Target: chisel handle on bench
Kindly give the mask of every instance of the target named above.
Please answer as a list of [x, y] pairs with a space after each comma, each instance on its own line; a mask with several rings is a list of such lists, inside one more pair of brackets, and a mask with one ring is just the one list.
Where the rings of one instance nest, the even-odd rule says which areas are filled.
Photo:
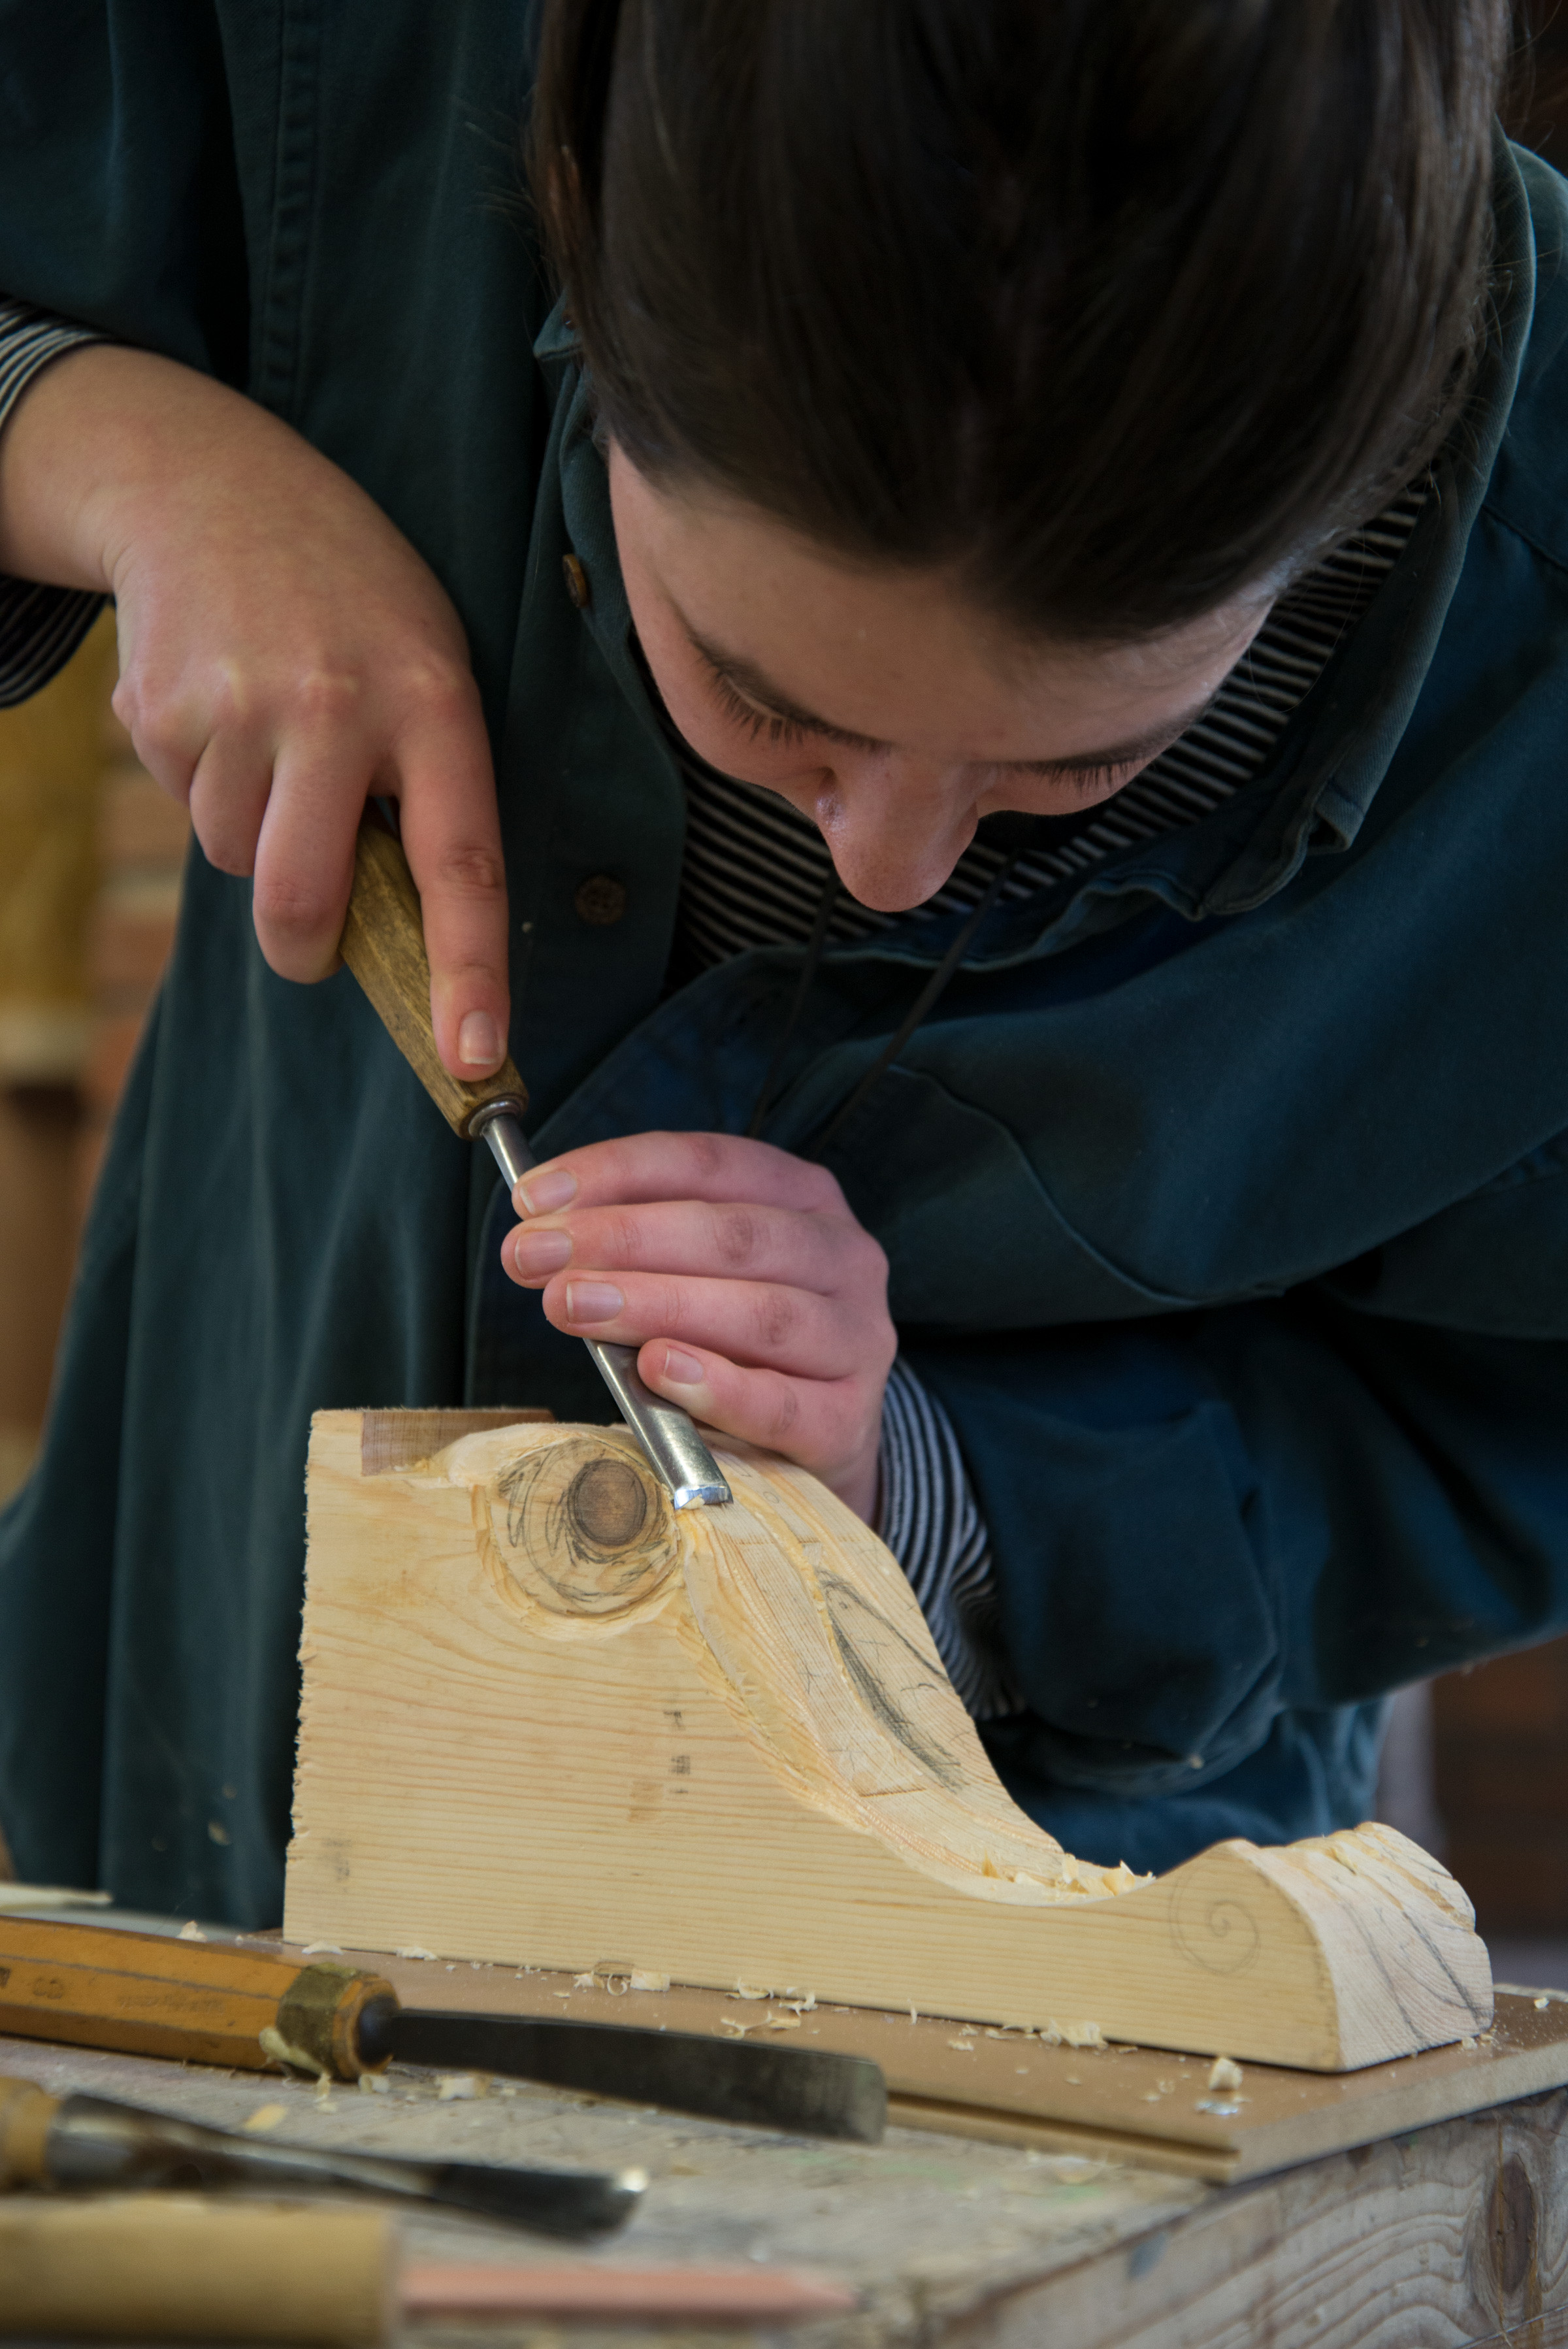
[[308, 1964], [238, 1946], [0, 1916], [0, 2034], [41, 2039], [124, 2053], [259, 2071], [279, 2068], [284, 2050], [304, 2059], [303, 2065], [350, 2081], [368, 2068], [358, 2051], [357, 2019], [372, 1999], [397, 1999], [385, 1979], [329, 1963]]

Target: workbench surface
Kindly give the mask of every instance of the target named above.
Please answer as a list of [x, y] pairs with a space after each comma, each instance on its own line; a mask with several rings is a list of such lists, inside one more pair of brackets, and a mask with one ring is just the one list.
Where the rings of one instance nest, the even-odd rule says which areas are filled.
[[[270, 2140], [471, 2159], [645, 2168], [651, 2180], [642, 2209], [622, 2237], [582, 2258], [624, 2266], [754, 2261], [810, 2271], [851, 2286], [861, 2297], [856, 2314], [791, 2330], [796, 2349], [1448, 2349], [1480, 2342], [1546, 2349], [1568, 2341], [1568, 2095], [1560, 2089], [1235, 2187], [1217, 2187], [1119, 2164], [892, 2129], [880, 2147], [825, 2145], [593, 2101], [527, 2084], [474, 2081], [478, 2094], [440, 2096], [436, 2076], [400, 2071], [380, 2093], [205, 2069], [0, 2039], [0, 2072], [31, 2076], [55, 2094], [83, 2088], [232, 2127], [269, 2103], [285, 2107]], [[407, 2251], [418, 2259], [560, 2261], [563, 2246], [445, 2214], [405, 2220]], [[408, 2343], [542, 2348], [567, 2338], [564, 2328], [443, 2325], [409, 2331]], [[604, 2340], [623, 2349], [700, 2336], [570, 2329], [572, 2349]]]

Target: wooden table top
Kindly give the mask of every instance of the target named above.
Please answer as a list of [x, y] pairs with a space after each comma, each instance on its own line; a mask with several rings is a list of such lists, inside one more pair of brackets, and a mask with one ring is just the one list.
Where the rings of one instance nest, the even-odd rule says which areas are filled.
[[[284, 2107], [270, 2141], [454, 2158], [646, 2169], [652, 2180], [642, 2209], [623, 2237], [582, 2257], [610, 2265], [754, 2262], [807, 2271], [849, 2285], [860, 2296], [857, 2313], [792, 2332], [805, 2349], [1454, 2349], [1470, 2343], [1550, 2349], [1568, 2337], [1568, 2090], [1553, 2091], [1300, 2165], [1253, 2183], [1222, 2187], [1122, 2162], [892, 2128], [882, 2147], [841, 2146], [723, 2127], [514, 2083], [475, 2079], [472, 2093], [442, 2095], [437, 2076], [399, 2071], [383, 2090], [317, 2089], [300, 2082], [0, 2040], [0, 2072], [32, 2077], [53, 2093], [86, 2089], [233, 2127], [268, 2104]], [[476, 2220], [425, 2215], [405, 2221], [405, 2245], [413, 2259], [559, 2261], [562, 2248]], [[674, 2349], [670, 2333], [451, 2326], [409, 2331], [408, 2343], [573, 2349]], [[683, 2343], [734, 2344], [741, 2336], [686, 2333]]]

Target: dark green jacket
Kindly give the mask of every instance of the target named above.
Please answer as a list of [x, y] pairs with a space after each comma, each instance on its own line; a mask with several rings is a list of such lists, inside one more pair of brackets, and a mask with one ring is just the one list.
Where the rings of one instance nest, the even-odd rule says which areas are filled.
[[[1379, 1692], [1568, 1623], [1568, 795], [1563, 772], [1568, 702], [1568, 190], [1536, 160], [1500, 160], [1498, 326], [1473, 405], [1407, 553], [1291, 726], [1267, 771], [1213, 816], [992, 918], [965, 968], [828, 1157], [887, 1251], [906, 1354], [953, 1414], [994, 1542], [1006, 1646], [1031, 1710], [990, 1734], [1019, 1799], [1090, 1857], [1163, 1866], [1226, 1832], [1287, 1837], [1366, 1809]], [[363, 482], [434, 566], [464, 617], [495, 742], [513, 909], [514, 1051], [532, 1087], [543, 1150], [628, 1130], [741, 1123], [781, 1022], [798, 957], [757, 952], [661, 1001], [682, 852], [682, 787], [639, 686], [581, 373], [527, 242], [512, 155], [528, 86], [531, 9], [516, 0], [63, 0], [0, 16], [0, 287], [220, 373], [284, 416]], [[194, 857], [170, 975], [122, 1112], [88, 1234], [43, 1464], [0, 1528], [0, 1816], [24, 1874], [108, 1884], [127, 1902], [258, 1922], [278, 1916], [294, 1734], [305, 1432], [321, 1406], [510, 1401], [604, 1416], [586, 1360], [497, 1268], [505, 1207], [487, 1160], [449, 1134], [346, 975], [308, 991], [271, 977], [253, 945], [247, 890]], [[807, 1007], [771, 1137], [802, 1145], [901, 1019], [947, 935], [923, 922], [830, 957]], [[625, 883], [624, 918], [590, 926], [573, 901], [593, 874]], [[568, 548], [590, 574], [586, 613], [563, 592]]]

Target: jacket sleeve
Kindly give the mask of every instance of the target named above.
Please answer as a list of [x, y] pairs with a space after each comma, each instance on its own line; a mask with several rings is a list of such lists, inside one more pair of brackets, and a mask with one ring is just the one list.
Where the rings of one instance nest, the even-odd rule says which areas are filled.
[[1057, 1785], [1142, 1797], [1193, 1791], [1259, 1751], [1283, 1713], [1362, 1704], [1398, 1685], [1568, 1629], [1568, 1136], [1470, 1198], [1337, 1274], [1272, 1299], [1135, 1322], [962, 1340], [904, 1338], [910, 1364], [951, 1413], [991, 1538], [1006, 1664], [1029, 1711], [1031, 1752]]
[[[200, 0], [86, 0], [86, 5], [10, 13], [4, 44], [4, 138], [0, 140], [0, 285], [10, 297], [239, 383], [246, 377], [252, 293], [234, 150], [235, 129], [225, 51], [236, 36], [224, 19], [242, 15]], [[262, 49], [276, 38], [270, 9], [251, 10], [250, 44]]]

